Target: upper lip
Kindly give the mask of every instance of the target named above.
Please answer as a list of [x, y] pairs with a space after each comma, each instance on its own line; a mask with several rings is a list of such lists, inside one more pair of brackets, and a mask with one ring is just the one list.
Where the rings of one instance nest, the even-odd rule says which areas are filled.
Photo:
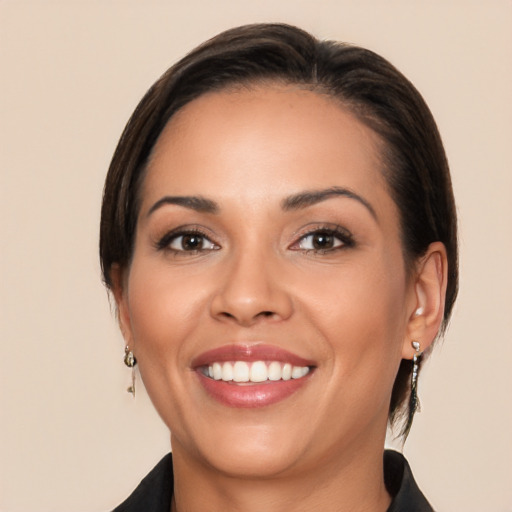
[[203, 352], [192, 360], [192, 366], [194, 368], [209, 365], [215, 362], [240, 361], [250, 362], [259, 361], [277, 361], [285, 363], [289, 363], [295, 366], [315, 366], [314, 362], [303, 358], [282, 348], [273, 345], [263, 344], [229, 344]]

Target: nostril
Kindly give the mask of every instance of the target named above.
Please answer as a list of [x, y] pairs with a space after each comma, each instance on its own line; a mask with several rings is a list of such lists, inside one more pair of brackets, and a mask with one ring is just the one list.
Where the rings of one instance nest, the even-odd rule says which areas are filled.
[[[275, 314], [275, 312], [271, 311], [261, 311], [255, 315], [250, 319], [251, 323], [259, 318], [273, 318]], [[238, 317], [235, 314], [225, 311], [221, 312], [220, 311], [220, 316], [227, 319], [233, 319], [238, 321], [242, 321], [243, 322], [248, 320], [246, 319], [244, 320], [243, 316]]]

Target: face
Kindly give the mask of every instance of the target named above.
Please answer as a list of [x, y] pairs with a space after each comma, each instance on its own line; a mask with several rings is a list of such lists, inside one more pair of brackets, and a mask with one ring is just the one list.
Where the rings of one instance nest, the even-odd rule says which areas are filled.
[[133, 259], [116, 294], [123, 332], [135, 354], [148, 393], [172, 433], [173, 451], [227, 473], [265, 476], [295, 473], [321, 465], [341, 464], [349, 457], [376, 450], [381, 457], [391, 391], [407, 339], [407, 320], [415, 306], [414, 288], [406, 274], [400, 240], [398, 212], [383, 178], [376, 135], [330, 97], [292, 87], [270, 86], [207, 94], [185, 106], [168, 124], [156, 145], [141, 192], [141, 202]]

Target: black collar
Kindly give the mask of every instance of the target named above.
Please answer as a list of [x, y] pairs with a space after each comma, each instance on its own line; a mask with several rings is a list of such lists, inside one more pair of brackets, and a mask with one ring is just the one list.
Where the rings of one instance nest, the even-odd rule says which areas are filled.
[[[141, 482], [128, 499], [116, 508], [113, 512], [170, 512], [173, 486], [173, 478], [172, 455], [168, 453]], [[384, 469], [385, 483], [389, 493], [393, 496], [393, 500], [387, 512], [434, 512], [430, 505], [419, 489], [414, 479], [409, 465], [403, 455], [394, 451], [386, 450], [384, 454]]]

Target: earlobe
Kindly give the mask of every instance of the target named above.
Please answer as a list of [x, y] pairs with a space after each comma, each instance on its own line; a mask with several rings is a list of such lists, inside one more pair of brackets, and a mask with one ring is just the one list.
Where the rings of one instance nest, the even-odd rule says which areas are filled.
[[132, 340], [129, 310], [126, 294], [126, 280], [123, 269], [118, 264], [114, 264], [111, 269], [112, 289], [116, 305], [116, 314], [121, 332], [127, 344], [131, 345]]
[[446, 250], [442, 242], [433, 242], [429, 247], [424, 256], [419, 260], [414, 280], [414, 303], [408, 321], [407, 333], [403, 345], [403, 359], [410, 359], [414, 358], [414, 349], [411, 344], [411, 340], [416, 340], [420, 342], [422, 352], [429, 348], [435, 339], [440, 329], [444, 315], [445, 299], [448, 271]]

